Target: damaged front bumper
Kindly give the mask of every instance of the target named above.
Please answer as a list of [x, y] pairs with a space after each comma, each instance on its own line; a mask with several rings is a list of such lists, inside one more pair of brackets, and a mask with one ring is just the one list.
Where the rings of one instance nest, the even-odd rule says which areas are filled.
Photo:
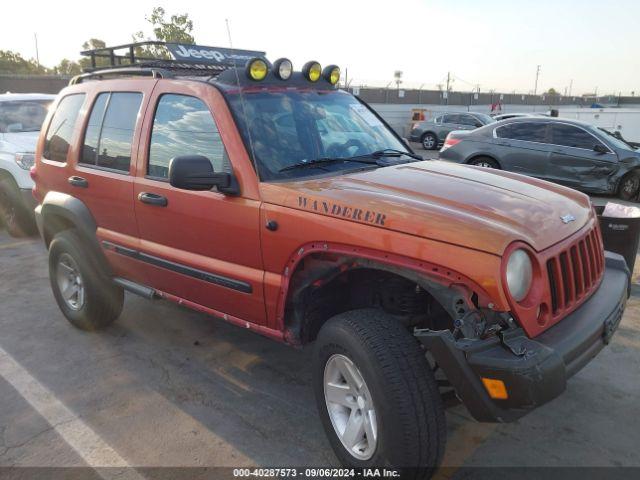
[[[533, 339], [528, 338], [521, 328], [509, 330], [502, 335], [483, 340], [455, 340], [450, 331], [416, 330], [415, 335], [431, 353], [445, 373], [449, 382], [475, 419], [490, 422], [506, 422], [513, 421], [558, 396], [565, 390], [568, 379], [588, 363], [610, 340], [622, 317], [629, 293], [630, 275], [623, 257], [606, 251], [606, 267], [603, 280], [597, 291], [579, 308], [555, 325]], [[508, 393], [508, 398], [501, 400], [492, 399], [483, 386], [481, 377], [503, 380]]]

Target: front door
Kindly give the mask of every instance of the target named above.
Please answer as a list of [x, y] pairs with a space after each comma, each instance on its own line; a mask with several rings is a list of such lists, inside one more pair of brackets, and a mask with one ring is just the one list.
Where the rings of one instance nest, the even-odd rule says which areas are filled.
[[[554, 123], [551, 126], [553, 148], [551, 154], [548, 171], [548, 179], [571, 187], [594, 191], [607, 192], [610, 184], [608, 180], [609, 176], [618, 170], [618, 159], [616, 154], [597, 138], [585, 130], [570, 124]], [[596, 145], [599, 145], [600, 151], [595, 150]]]
[[[174, 83], [167, 85], [160, 81], [153, 94], [143, 130], [149, 148], [142, 153], [134, 188], [134, 200], [140, 238], [139, 261], [147, 276], [146, 283], [159, 290], [208, 308], [258, 324], [266, 323], [263, 293], [263, 271], [259, 233], [259, 201], [240, 196], [229, 196], [216, 191], [187, 191], [174, 188], [168, 182], [170, 160], [178, 156], [198, 155], [207, 156], [216, 172], [234, 172], [215, 120], [215, 114], [192, 88]], [[211, 95], [220, 94], [207, 87]]]

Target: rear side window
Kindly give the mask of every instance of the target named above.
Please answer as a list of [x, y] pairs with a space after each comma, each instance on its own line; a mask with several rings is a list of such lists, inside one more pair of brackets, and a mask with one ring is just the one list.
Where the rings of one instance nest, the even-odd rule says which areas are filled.
[[164, 179], [168, 178], [168, 172], [170, 161], [177, 156], [192, 155], [201, 155], [208, 158], [216, 172], [231, 172], [230, 165], [217, 127], [207, 106], [200, 100], [194, 97], [174, 94], [166, 94], [161, 96], [156, 109], [152, 132], [149, 156], [148, 176]]
[[588, 132], [574, 126], [563, 124], [552, 124], [551, 130], [552, 132], [552, 140], [553, 144], [570, 147], [580, 148], [592, 150], [596, 144], [602, 144]]
[[133, 137], [142, 99], [142, 93], [122, 92], [101, 93], [94, 103], [85, 134], [82, 155], [80, 163], [123, 172], [129, 172], [131, 159], [131, 152]]
[[499, 127], [495, 129], [496, 137], [516, 140], [536, 142], [539, 143], [547, 143], [547, 124], [543, 123], [513, 123]]
[[84, 101], [85, 94], [72, 94], [64, 97], [59, 103], [48, 128], [44, 146], [43, 157], [48, 160], [60, 162], [66, 162], [71, 139], [80, 109]]

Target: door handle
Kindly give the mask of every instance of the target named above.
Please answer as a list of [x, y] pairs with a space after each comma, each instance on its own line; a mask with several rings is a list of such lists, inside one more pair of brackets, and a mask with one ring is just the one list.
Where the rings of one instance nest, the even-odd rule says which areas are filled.
[[139, 201], [147, 204], [156, 206], [165, 207], [168, 205], [168, 199], [165, 197], [157, 194], [145, 192], [141, 192], [138, 196]]
[[82, 188], [86, 188], [89, 186], [88, 182], [85, 178], [77, 176], [72, 176], [68, 178], [68, 183], [73, 186]]

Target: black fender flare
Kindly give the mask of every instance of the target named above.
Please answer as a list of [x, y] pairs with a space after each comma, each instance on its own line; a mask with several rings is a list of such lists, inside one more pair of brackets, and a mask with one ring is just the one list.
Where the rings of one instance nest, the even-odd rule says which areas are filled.
[[70, 228], [74, 228], [83, 240], [83, 244], [88, 250], [96, 263], [95, 267], [110, 276], [111, 272], [108, 262], [100, 245], [96, 234], [97, 224], [87, 205], [79, 199], [68, 194], [60, 192], [50, 191], [46, 195], [42, 202], [36, 209], [36, 219], [38, 228], [47, 248], [57, 232]]

